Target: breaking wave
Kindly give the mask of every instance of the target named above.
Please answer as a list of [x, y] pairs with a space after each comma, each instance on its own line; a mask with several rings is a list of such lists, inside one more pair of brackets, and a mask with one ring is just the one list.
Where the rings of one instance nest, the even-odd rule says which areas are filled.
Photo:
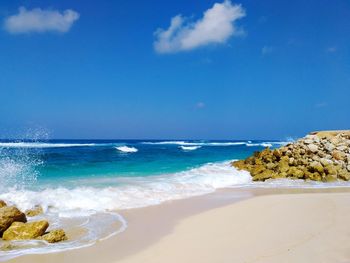
[[211, 163], [185, 171], [172, 174], [165, 174], [157, 176], [136, 177], [97, 178], [94, 180], [101, 180], [105, 183], [109, 180], [110, 185], [117, 185], [115, 186], [102, 188], [88, 187], [80, 187], [72, 189], [64, 188], [49, 188], [39, 192], [26, 190], [15, 190], [0, 194], [0, 198], [12, 203], [24, 210], [39, 204], [46, 209], [54, 209], [60, 212], [75, 211], [97, 211], [99, 212], [133, 208], [159, 204], [165, 201], [184, 198], [188, 197], [212, 192], [219, 188], [222, 188], [234, 185], [245, 184], [251, 182], [251, 177], [248, 172], [235, 170], [230, 164], [230, 162], [220, 162], [218, 163]]
[[183, 145], [179, 146], [182, 150], [187, 151], [191, 151], [196, 150], [202, 147], [200, 146], [181, 146]]
[[128, 153], [134, 153], [138, 151], [138, 149], [134, 147], [123, 146], [119, 146], [115, 148], [121, 152]]

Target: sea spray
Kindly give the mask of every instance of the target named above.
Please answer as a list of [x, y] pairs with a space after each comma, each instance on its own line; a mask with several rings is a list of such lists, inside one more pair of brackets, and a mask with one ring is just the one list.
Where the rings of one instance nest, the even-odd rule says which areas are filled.
[[32, 185], [36, 182], [38, 175], [37, 168], [43, 163], [38, 154], [29, 153], [26, 149], [8, 149], [0, 148], [0, 177], [1, 183], [0, 188], [0, 192], [4, 192], [11, 188], [11, 189], [15, 189], [20, 190]]

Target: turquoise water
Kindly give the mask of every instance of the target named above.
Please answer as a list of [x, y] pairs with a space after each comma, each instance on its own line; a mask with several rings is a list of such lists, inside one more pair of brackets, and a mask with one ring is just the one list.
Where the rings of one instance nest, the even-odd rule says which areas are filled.
[[[0, 142], [2, 157], [3, 169], [2, 173], [13, 172], [10, 165], [5, 168], [6, 161], [11, 159], [14, 167], [17, 163], [24, 166], [19, 170], [15, 170], [18, 175], [13, 175], [11, 179], [24, 180], [18, 184], [26, 184], [27, 189], [41, 189], [45, 187], [58, 186], [73, 188], [79, 186], [91, 186], [100, 187], [111, 186], [103, 183], [102, 179], [124, 177], [144, 177], [175, 173], [198, 167], [206, 163], [245, 158], [254, 151], [262, 149], [266, 143], [261, 141], [163, 141], [118, 141], [84, 140], [55, 140], [57, 141], [34, 142], [14, 142], [4, 141]], [[124, 152], [115, 148], [121, 146], [134, 147], [138, 152]], [[92, 180], [90, 184], [88, 178], [95, 179], [101, 179], [100, 185], [97, 180]], [[184, 149], [180, 147], [199, 147], [196, 149]], [[278, 142], [267, 142], [272, 145], [278, 145]], [[82, 185], [81, 179], [86, 179]]]
[[276, 141], [159, 141], [135, 140], [131, 141], [109, 140], [65, 140], [31, 141], [14, 141], [2, 140], [0, 144], [0, 177], [2, 181], [0, 188], [0, 196], [26, 209], [38, 204], [44, 207], [55, 207], [63, 211], [78, 210], [114, 210], [152, 205], [166, 201], [211, 192], [218, 188], [245, 184], [251, 181], [250, 175], [245, 172], [239, 172], [230, 166], [230, 161], [244, 158], [265, 147], [276, 147], [285, 143]]

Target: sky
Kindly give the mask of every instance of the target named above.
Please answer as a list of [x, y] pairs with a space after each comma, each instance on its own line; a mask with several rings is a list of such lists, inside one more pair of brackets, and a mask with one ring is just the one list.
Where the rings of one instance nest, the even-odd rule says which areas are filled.
[[311, 131], [326, 129], [350, 129], [350, 2], [346, 0], [282, 0], [242, 0], [160, 1], [95, 0], [57, 1], [2, 0], [0, 6], [0, 138], [17, 137], [26, 131], [46, 131], [51, 138], [92, 139], [280, 139], [302, 136]]

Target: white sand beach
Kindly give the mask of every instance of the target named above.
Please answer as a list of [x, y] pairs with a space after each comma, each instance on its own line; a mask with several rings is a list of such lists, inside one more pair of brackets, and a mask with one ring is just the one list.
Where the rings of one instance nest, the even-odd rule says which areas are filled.
[[[131, 212], [127, 217], [130, 223], [128, 229], [123, 233], [119, 235], [98, 243], [92, 247], [54, 254], [38, 255], [29, 255], [12, 260], [11, 262], [115, 262], [131, 263], [146, 262], [152, 263], [161, 262], [309, 262], [350, 262], [350, 229], [348, 225], [350, 218], [350, 194], [345, 190], [339, 190], [333, 193], [264, 194], [230, 204], [221, 205], [214, 209], [204, 203], [207, 199], [202, 197], [196, 201], [190, 199], [159, 206], [142, 209], [137, 212]], [[197, 213], [191, 215], [187, 213], [194, 204], [197, 208]]]

